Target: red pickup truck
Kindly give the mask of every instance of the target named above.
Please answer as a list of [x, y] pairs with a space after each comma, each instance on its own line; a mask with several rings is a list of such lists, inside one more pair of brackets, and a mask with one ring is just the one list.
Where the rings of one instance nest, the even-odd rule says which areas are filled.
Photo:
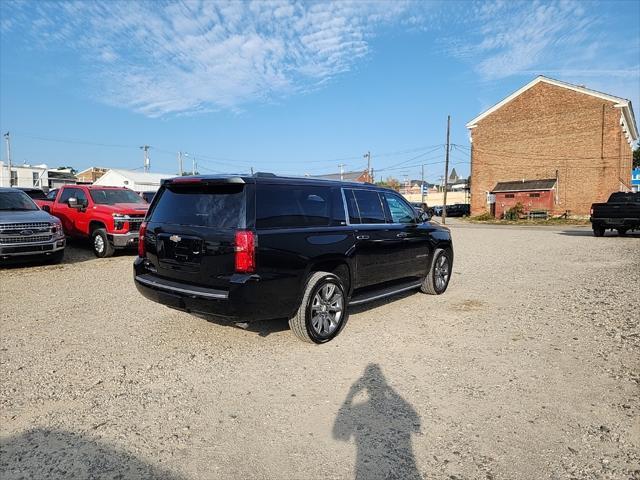
[[70, 237], [83, 238], [90, 238], [95, 255], [99, 257], [109, 257], [117, 249], [137, 246], [140, 225], [144, 219], [149, 206], [147, 202], [133, 191], [122, 187], [113, 187], [78, 185], [70, 185], [59, 188], [53, 200], [36, 200], [38, 206], [61, 220], [65, 234]]

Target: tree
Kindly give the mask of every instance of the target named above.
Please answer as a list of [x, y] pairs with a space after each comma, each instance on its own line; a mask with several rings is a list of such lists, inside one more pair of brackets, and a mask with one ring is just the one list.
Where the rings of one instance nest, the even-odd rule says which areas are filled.
[[393, 177], [387, 177], [386, 180], [383, 180], [376, 182], [376, 185], [393, 189], [394, 190], [399, 191], [400, 187], [401, 186], [400, 181]]
[[60, 170], [64, 170], [69, 169], [70, 173], [75, 175], [77, 172], [77, 170], [71, 166], [61, 166], [56, 169]]
[[635, 150], [633, 152], [633, 168], [640, 167], [640, 145], [637, 145]]

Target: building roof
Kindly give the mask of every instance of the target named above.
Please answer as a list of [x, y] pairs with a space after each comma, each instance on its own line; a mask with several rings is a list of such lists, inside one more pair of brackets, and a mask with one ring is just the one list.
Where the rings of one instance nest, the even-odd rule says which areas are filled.
[[542, 179], [538, 180], [526, 180], [502, 182], [498, 182], [492, 191], [492, 193], [497, 192], [510, 192], [523, 191], [546, 190], [550, 190], [554, 188], [556, 184], [556, 179]]
[[323, 179], [334, 180], [353, 181], [357, 181], [362, 176], [366, 174], [366, 170], [364, 171], [354, 171], [339, 173], [320, 175], [312, 175], [308, 178]]
[[581, 86], [576, 85], [554, 79], [540, 75], [530, 82], [479, 115], [467, 123], [466, 127], [470, 129], [477, 127], [477, 123], [506, 104], [526, 91], [541, 82], [572, 90], [581, 93], [603, 99], [615, 103], [614, 107], [621, 109], [622, 115], [621, 123], [630, 144], [638, 140], [638, 131], [635, 118], [630, 100], [607, 94]]
[[[176, 174], [164, 173], [156, 173], [144, 172], [120, 169], [109, 169], [105, 175], [112, 172], [126, 178], [128, 180], [137, 184], [148, 184], [159, 185], [162, 179], [178, 176]], [[104, 176], [99, 179], [95, 182], [99, 183]]]
[[96, 172], [104, 172], [108, 171], [108, 168], [100, 167], [91, 167], [76, 173], [76, 177], [85, 173]]

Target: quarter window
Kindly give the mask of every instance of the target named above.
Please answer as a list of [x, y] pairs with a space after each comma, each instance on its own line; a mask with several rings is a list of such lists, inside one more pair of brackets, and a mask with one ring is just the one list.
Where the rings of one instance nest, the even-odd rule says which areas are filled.
[[331, 219], [331, 189], [326, 187], [312, 186], [258, 184], [256, 199], [256, 227], [260, 229], [308, 227], [317, 226], [329, 226]]
[[395, 194], [385, 192], [384, 196], [393, 223], [409, 224], [415, 222], [415, 214], [412, 208], [411, 208]]

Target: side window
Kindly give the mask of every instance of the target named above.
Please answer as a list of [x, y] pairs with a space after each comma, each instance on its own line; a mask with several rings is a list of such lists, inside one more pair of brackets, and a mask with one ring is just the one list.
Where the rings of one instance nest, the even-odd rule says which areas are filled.
[[75, 191], [75, 198], [77, 199], [78, 203], [84, 205], [88, 205], [88, 200], [84, 190], [78, 189], [74, 189]]
[[330, 187], [312, 186], [258, 184], [256, 196], [256, 227], [260, 229], [305, 227], [318, 226], [329, 226], [331, 218], [331, 191]]
[[348, 216], [349, 214], [349, 220], [350, 224], [360, 224], [360, 215], [356, 201], [353, 192], [353, 190], [349, 189], [344, 189], [344, 194], [347, 206]]
[[366, 224], [386, 223], [386, 219], [379, 194], [374, 190], [365, 190], [355, 189], [353, 191], [360, 215], [361, 223]]
[[393, 223], [409, 224], [415, 222], [415, 212], [404, 201], [394, 194], [385, 192], [384, 195], [391, 217]]
[[72, 188], [65, 188], [61, 194], [59, 199], [58, 202], [61, 203], [67, 203], [68, 199], [72, 197], [77, 198], [77, 193], [80, 189]]

